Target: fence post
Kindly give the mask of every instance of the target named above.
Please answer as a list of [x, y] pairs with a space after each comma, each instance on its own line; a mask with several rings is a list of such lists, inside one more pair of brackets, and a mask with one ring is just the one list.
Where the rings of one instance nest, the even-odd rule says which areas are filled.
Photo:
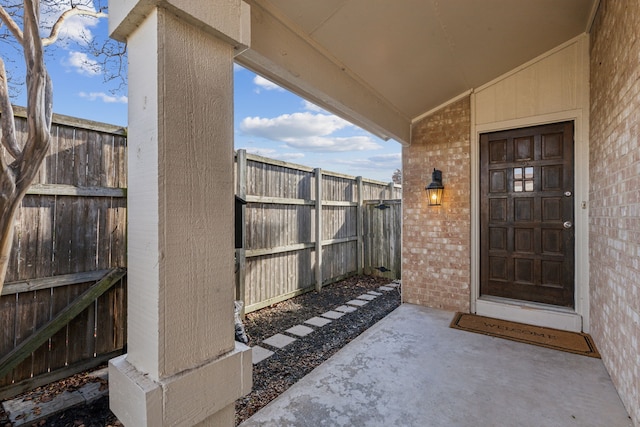
[[394, 182], [390, 182], [388, 185], [389, 193], [389, 200], [393, 200], [394, 198], [395, 187], [395, 183]]
[[[246, 223], [245, 219], [246, 207], [243, 203], [240, 209], [241, 230], [241, 237], [242, 243], [240, 248], [236, 248], [236, 300], [243, 301], [243, 305], [240, 316], [244, 317], [246, 304], [246, 254], [245, 250], [246, 242]], [[236, 195], [246, 201], [247, 193], [247, 165], [246, 150], [240, 148], [237, 152], [236, 160], [237, 162], [237, 184]]]
[[316, 168], [314, 169], [316, 189], [315, 187], [316, 198], [315, 213], [316, 213], [315, 222], [315, 236], [316, 240], [315, 244], [316, 260], [316, 267], [315, 276], [316, 282], [315, 286], [318, 293], [322, 287], [322, 172], [321, 168]]
[[355, 178], [358, 192], [356, 225], [357, 243], [357, 274], [362, 276], [364, 267], [364, 240], [363, 236], [364, 232], [363, 227], [363, 218], [364, 214], [363, 207], [364, 196], [363, 191], [364, 191], [363, 186], [362, 175]]

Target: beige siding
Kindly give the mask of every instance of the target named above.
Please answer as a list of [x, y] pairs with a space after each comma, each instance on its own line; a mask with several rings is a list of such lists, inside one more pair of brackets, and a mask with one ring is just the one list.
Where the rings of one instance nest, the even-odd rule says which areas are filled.
[[588, 66], [588, 37], [583, 35], [492, 82], [475, 90], [476, 125], [513, 120], [582, 108], [584, 106], [585, 92], [588, 83], [585, 79], [585, 71]]

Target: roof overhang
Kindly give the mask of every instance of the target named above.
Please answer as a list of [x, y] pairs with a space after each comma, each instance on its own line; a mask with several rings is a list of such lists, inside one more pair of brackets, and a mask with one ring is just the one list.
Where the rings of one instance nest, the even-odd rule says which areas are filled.
[[598, 0], [430, 0], [379, 0], [244, 0], [251, 6], [251, 29], [250, 48], [238, 54], [237, 62], [297, 94], [385, 139], [393, 139], [404, 144], [410, 143], [411, 123], [439, 106], [488, 82], [578, 35], [588, 31], [598, 6]]

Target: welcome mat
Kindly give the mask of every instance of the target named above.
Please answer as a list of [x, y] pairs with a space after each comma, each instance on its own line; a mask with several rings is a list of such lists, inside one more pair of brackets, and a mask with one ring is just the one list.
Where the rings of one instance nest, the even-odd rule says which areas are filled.
[[466, 313], [457, 312], [450, 326], [453, 328], [535, 345], [596, 358], [601, 358], [593, 341], [588, 334], [571, 332], [502, 320]]

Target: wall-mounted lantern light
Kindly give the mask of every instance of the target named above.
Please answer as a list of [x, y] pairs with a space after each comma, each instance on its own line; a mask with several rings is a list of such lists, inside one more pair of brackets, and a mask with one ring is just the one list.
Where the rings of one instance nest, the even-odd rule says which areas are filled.
[[434, 169], [432, 175], [432, 181], [426, 188], [427, 193], [428, 197], [429, 206], [440, 206], [442, 201], [443, 191], [444, 193], [444, 187], [442, 183], [442, 171]]

